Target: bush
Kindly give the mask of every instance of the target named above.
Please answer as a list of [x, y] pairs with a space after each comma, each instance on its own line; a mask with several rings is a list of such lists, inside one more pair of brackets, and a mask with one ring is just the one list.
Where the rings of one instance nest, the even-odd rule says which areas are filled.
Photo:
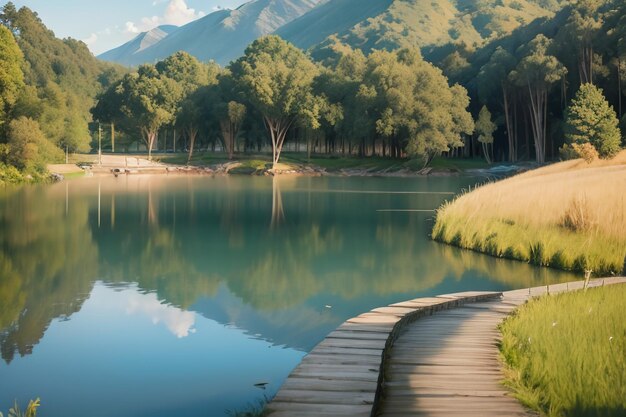
[[599, 158], [598, 152], [594, 146], [590, 143], [577, 144], [575, 143], [571, 145], [573, 149], [578, 156], [584, 160], [589, 164], [590, 164]]
[[47, 162], [62, 160], [62, 151], [46, 139], [40, 128], [38, 123], [31, 118], [21, 117], [11, 121], [9, 125], [8, 138], [9, 153], [5, 158], [7, 163], [14, 166], [19, 169], [29, 173], [41, 173], [45, 172]]

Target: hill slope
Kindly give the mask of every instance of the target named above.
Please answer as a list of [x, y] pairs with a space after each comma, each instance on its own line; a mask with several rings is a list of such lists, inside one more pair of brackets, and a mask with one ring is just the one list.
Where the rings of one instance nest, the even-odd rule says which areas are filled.
[[477, 46], [510, 33], [515, 29], [541, 17], [551, 16], [563, 6], [565, 0], [479, 0], [442, 0], [434, 2], [429, 0], [371, 0], [365, 8], [358, 0], [332, 0], [277, 30], [277, 34], [302, 48], [314, 48], [314, 53], [329, 35], [335, 35], [342, 41], [367, 52], [373, 49], [393, 49], [411, 46], [417, 46], [426, 49], [451, 43], [464, 43], [471, 47]]
[[98, 58], [105, 61], [116, 62], [124, 64], [127, 64], [127, 60], [136, 54], [156, 44], [168, 36], [178, 28], [177, 26], [169, 25], [163, 25], [149, 31], [141, 33], [136, 37], [130, 41], [114, 49], [99, 55]]
[[[180, 50], [186, 51], [204, 61], [213, 60], [223, 65], [242, 55], [246, 47], [258, 37], [271, 33], [285, 24], [301, 16], [320, 3], [327, 0], [255, 0], [241, 6], [235, 10], [223, 10], [216, 12], [183, 26], [153, 45], [138, 52], [114, 57], [113, 61], [127, 65], [136, 65], [158, 61]], [[99, 57], [107, 60], [108, 52]]]

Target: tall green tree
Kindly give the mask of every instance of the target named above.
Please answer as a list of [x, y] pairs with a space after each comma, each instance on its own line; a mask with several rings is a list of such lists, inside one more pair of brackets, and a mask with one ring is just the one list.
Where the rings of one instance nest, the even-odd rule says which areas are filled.
[[573, 5], [571, 13], [565, 25], [560, 28], [556, 38], [558, 46], [564, 57], [575, 57], [575, 65], [578, 71], [580, 84], [589, 83], [594, 83], [594, 46], [595, 38], [602, 25], [602, 17], [599, 9], [607, 1], [597, 0], [579, 0]]
[[252, 43], [246, 50], [244, 56], [231, 65], [231, 70], [249, 101], [262, 115], [272, 143], [273, 161], [274, 168], [278, 164], [287, 133], [297, 122], [313, 128], [319, 128], [320, 110], [323, 104], [321, 98], [313, 94], [313, 80], [320, 72], [314, 63], [300, 50], [276, 36], [265, 36]]
[[377, 51], [371, 54], [368, 60], [363, 89], [372, 92], [371, 100], [373, 108], [366, 112], [375, 120], [376, 132], [389, 140], [392, 146], [392, 156], [400, 156], [400, 150], [404, 149], [409, 156], [422, 158], [426, 166], [436, 156], [455, 148], [463, 146], [462, 134], [473, 134], [474, 124], [471, 115], [467, 110], [469, 98], [465, 89], [459, 85], [449, 86], [448, 81], [439, 69], [424, 61], [418, 49], [409, 49], [395, 52]]
[[526, 54], [516, 67], [510, 74], [510, 79], [519, 87], [527, 90], [527, 103], [530, 115], [532, 132], [534, 141], [536, 158], [537, 162], [544, 163], [546, 158], [547, 119], [548, 95], [553, 86], [567, 74], [567, 69], [553, 56], [548, 54], [548, 49], [551, 45], [552, 41], [543, 35], [539, 35], [525, 46]]
[[483, 154], [487, 162], [491, 165], [492, 159], [490, 155], [490, 145], [493, 145], [494, 139], [493, 134], [497, 128], [496, 124], [491, 121], [491, 114], [486, 106], [483, 106], [479, 114], [479, 116], [475, 124], [475, 132], [478, 136], [478, 141], [482, 144]]
[[119, 112], [117, 116], [123, 118], [122, 123], [128, 129], [133, 128], [139, 132], [147, 147], [149, 161], [152, 157], [152, 152], [159, 130], [166, 125], [173, 122], [182, 93], [180, 86], [173, 80], [163, 75], [159, 74], [155, 67], [150, 65], [142, 65], [136, 73], [126, 75], [118, 84], [112, 86], [114, 93], [104, 95], [103, 98], [114, 98], [115, 102], [119, 104]]
[[505, 120], [507, 132], [509, 161], [516, 162], [518, 155], [517, 130], [517, 102], [515, 86], [509, 81], [509, 75], [516, 65], [516, 60], [507, 50], [499, 46], [491, 56], [489, 61], [480, 70], [477, 76], [477, 81], [479, 92], [479, 97], [483, 103], [487, 103], [489, 99], [496, 96], [499, 88], [502, 100], [501, 102]]
[[24, 75], [22, 71], [22, 66], [24, 62], [22, 53], [17, 44], [11, 31], [4, 26], [0, 25], [0, 129], [4, 123], [6, 123], [9, 112], [17, 100], [20, 89], [24, 86]]
[[620, 150], [621, 136], [618, 119], [614, 110], [609, 104], [603, 94], [602, 90], [589, 83], [581, 86], [567, 111], [567, 128], [566, 137], [570, 143], [577, 144], [591, 143], [602, 158], [610, 158], [616, 155]]

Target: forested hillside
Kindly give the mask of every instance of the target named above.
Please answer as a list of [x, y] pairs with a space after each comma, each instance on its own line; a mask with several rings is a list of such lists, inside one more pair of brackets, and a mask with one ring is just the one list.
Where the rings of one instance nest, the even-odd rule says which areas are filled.
[[58, 40], [51, 31], [47, 29], [36, 13], [25, 7], [17, 10], [12, 3], [7, 3], [0, 14], [2, 41], [0, 59], [4, 68], [6, 62], [12, 62], [10, 75], [2, 72], [2, 91], [3, 97], [0, 115], [0, 163], [3, 167], [1, 181], [19, 180], [21, 174], [15, 170], [8, 171], [6, 165], [14, 166], [31, 177], [44, 172], [46, 161], [61, 160], [63, 151], [89, 151], [91, 141], [88, 127], [91, 117], [89, 110], [94, 104], [95, 96], [122, 73], [116, 66], [103, 63], [95, 59], [84, 43], [73, 39]]
[[[490, 109], [499, 129], [495, 132], [494, 155], [497, 160], [535, 159], [541, 161], [566, 157], [567, 152], [560, 152], [571, 127], [568, 123], [568, 106], [582, 84], [590, 83], [600, 88], [622, 124], [622, 129], [626, 129], [622, 101], [626, 76], [626, 5], [623, 1], [581, 0], [575, 4], [566, 6], [553, 17], [541, 19], [519, 28], [509, 35], [493, 41], [478, 49], [468, 49], [461, 46], [442, 54], [434, 61], [453, 82], [458, 82], [467, 88], [472, 99], [472, 111], [476, 116], [483, 105]], [[464, 149], [466, 154], [479, 152], [480, 145], [475, 136]]]
[[518, 27], [528, 24], [537, 18], [550, 17], [565, 4], [566, 0], [481, 0], [477, 1], [459, 0], [430, 1], [424, 0], [375, 0], [363, 5], [357, 0], [334, 0], [322, 5], [300, 18], [278, 29], [276, 34], [303, 48], [314, 48], [314, 55], [323, 47], [328, 36], [333, 36], [353, 47], [368, 52], [374, 49], [394, 49], [419, 46], [426, 55], [431, 49], [449, 44], [463, 45], [467, 48], [476, 48], [489, 41], [509, 34]]

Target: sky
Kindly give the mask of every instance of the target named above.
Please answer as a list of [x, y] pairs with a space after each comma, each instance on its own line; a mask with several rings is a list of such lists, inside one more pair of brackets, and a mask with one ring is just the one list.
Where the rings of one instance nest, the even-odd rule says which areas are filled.
[[[139, 33], [163, 24], [183, 25], [222, 8], [233, 9], [250, 0], [107, 0], [103, 1], [89, 0], [12, 0], [16, 7], [26, 6], [38, 13], [44, 24], [60, 38], [70, 37], [84, 41], [96, 55], [116, 47], [132, 39]], [[2, 6], [8, 2], [5, 0], [0, 0]]]

